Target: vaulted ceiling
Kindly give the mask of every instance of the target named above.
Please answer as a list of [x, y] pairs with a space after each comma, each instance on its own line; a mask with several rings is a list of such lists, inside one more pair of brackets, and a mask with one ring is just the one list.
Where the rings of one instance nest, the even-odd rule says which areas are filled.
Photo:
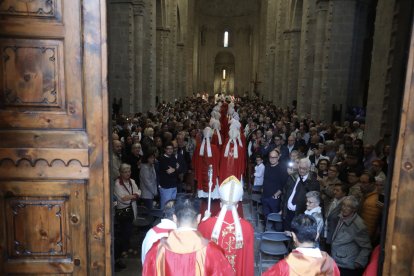
[[218, 17], [235, 17], [248, 15], [256, 13], [260, 7], [260, 0], [198, 0], [197, 2], [198, 12], [203, 15]]

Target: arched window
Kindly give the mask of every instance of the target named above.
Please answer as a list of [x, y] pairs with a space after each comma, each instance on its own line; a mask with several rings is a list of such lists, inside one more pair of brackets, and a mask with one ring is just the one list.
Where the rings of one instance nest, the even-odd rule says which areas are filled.
[[225, 80], [226, 78], [226, 69], [223, 69], [222, 72], [222, 79]]
[[226, 31], [224, 33], [223, 42], [223, 46], [226, 47], [224, 48], [229, 47], [229, 33], [230, 32]]

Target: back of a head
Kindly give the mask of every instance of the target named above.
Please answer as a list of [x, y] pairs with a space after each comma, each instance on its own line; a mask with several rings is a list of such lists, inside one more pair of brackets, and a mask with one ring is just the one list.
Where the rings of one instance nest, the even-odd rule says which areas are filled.
[[181, 196], [177, 196], [174, 207], [175, 209], [174, 213], [177, 218], [177, 225], [178, 227], [185, 226], [197, 225], [197, 216], [199, 215], [200, 211], [200, 205], [199, 200], [189, 195], [179, 195]]
[[175, 200], [170, 200], [165, 204], [163, 212], [163, 217], [166, 219], [173, 220], [173, 216], [175, 212]]
[[294, 217], [291, 224], [292, 232], [296, 235], [298, 242], [302, 243], [307, 242], [315, 242], [317, 235], [317, 224], [316, 220], [312, 216], [304, 214], [301, 214]]

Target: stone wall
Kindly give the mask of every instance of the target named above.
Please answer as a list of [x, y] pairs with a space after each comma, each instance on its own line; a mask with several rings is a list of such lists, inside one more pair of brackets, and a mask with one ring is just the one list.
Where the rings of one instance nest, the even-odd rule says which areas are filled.
[[406, 35], [410, 33], [414, 2], [407, 0], [378, 0], [377, 13], [375, 23], [375, 28], [374, 43], [372, 55], [371, 72], [369, 83], [369, 91], [367, 104], [366, 133], [365, 140], [370, 143], [376, 143], [381, 137], [386, 143], [390, 143], [391, 135], [395, 131], [397, 126], [395, 124], [399, 119], [401, 111], [401, 102], [404, 86], [407, 55], [409, 44], [409, 37]]
[[[185, 78], [186, 74], [185, 57], [185, 50], [187, 15], [187, 1], [183, 0], [108, 0], [108, 17], [109, 73], [109, 91], [111, 100], [122, 98], [122, 113], [130, 113], [150, 110], [155, 108], [157, 101], [169, 101], [187, 94]], [[183, 15], [179, 17], [180, 5], [183, 10]]]
[[[297, 109], [300, 114], [309, 113], [313, 119], [330, 122], [335, 119], [344, 119], [347, 106], [362, 106], [367, 90], [362, 81], [364, 77], [363, 70], [365, 60], [363, 55], [364, 51], [370, 50], [369, 45], [365, 43], [370, 34], [367, 30], [369, 8], [372, 1], [364, 0], [275, 1], [267, 0], [266, 27], [267, 40], [264, 54], [267, 58], [265, 69], [274, 74], [274, 78], [266, 78], [264, 86], [272, 92], [272, 98], [276, 104], [283, 107], [290, 106], [294, 100], [297, 100]], [[332, 111], [334, 106], [338, 109], [342, 107], [342, 112], [335, 118]], [[275, 40], [270, 39], [274, 33]], [[276, 24], [271, 20], [276, 18]]]
[[133, 13], [132, 4], [127, 2], [122, 2], [112, 1], [108, 3], [108, 54], [109, 52], [108, 73], [109, 89], [111, 104], [114, 98], [123, 100], [123, 104], [121, 112], [126, 113], [132, 112], [134, 109], [133, 102], [129, 100], [133, 95], [134, 89], [134, 62], [132, 62], [133, 58]]

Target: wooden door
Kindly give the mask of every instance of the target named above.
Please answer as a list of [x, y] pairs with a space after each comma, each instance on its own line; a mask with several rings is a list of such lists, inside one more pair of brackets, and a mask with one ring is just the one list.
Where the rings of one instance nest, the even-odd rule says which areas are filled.
[[413, 208], [414, 210], [414, 160], [413, 156], [414, 152], [414, 53], [414, 21], [412, 21], [412, 28], [409, 58], [407, 65], [407, 69], [405, 86], [403, 100], [399, 134], [397, 147], [395, 153], [395, 160], [393, 168], [393, 173], [392, 184], [389, 207], [384, 255], [385, 255], [383, 270], [383, 275], [395, 275], [402, 276], [414, 274], [414, 249], [413, 245], [414, 223]]
[[105, 0], [0, 0], [0, 237], [0, 276], [25, 273], [36, 274], [110, 275], [110, 200], [108, 169], [108, 129], [106, 75], [106, 35]]

